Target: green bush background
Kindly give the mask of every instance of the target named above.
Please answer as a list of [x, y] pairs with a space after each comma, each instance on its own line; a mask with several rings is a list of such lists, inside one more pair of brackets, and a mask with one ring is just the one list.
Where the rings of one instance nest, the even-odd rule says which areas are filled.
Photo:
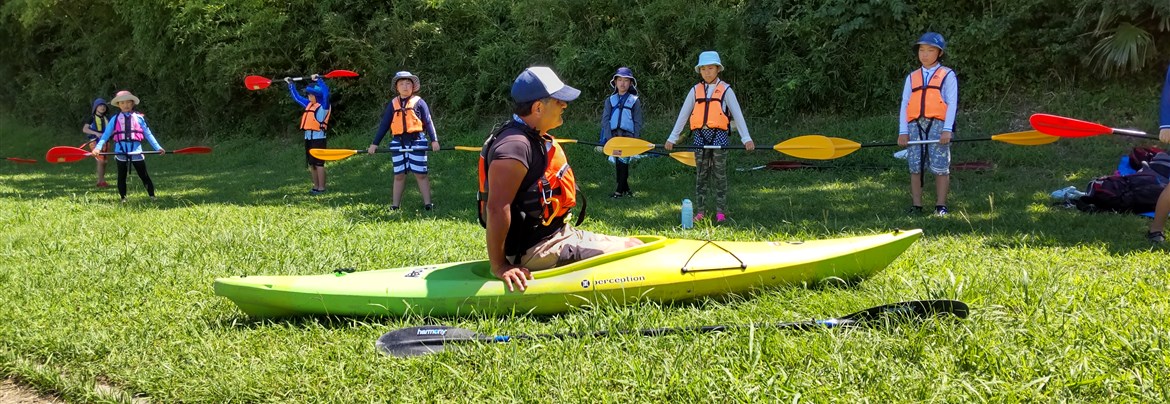
[[[758, 1], [616, 0], [325, 0], [303, 1], [239, 0], [232, 1], [8, 0], [0, 4], [0, 74], [7, 84], [0, 87], [0, 104], [34, 122], [79, 126], [93, 97], [110, 98], [117, 89], [130, 89], [143, 99], [142, 109], [154, 125], [178, 135], [269, 136], [293, 133], [296, 110], [281, 83], [258, 93], [243, 89], [242, 78], [250, 74], [279, 77], [348, 68], [364, 74], [357, 80], [336, 81], [335, 130], [368, 131], [392, 92], [389, 79], [396, 70], [409, 70], [423, 77], [423, 94], [447, 128], [479, 126], [478, 119], [507, 112], [509, 83], [522, 68], [535, 64], [550, 65], [586, 95], [572, 114], [597, 114], [614, 68], [624, 65], [634, 68], [651, 114], [672, 115], [688, 86], [698, 79], [692, 69], [700, 50], [719, 50], [727, 67], [724, 78], [734, 85], [749, 115], [781, 123], [795, 114], [815, 112], [855, 114], [895, 110], [903, 78], [917, 63], [910, 46], [924, 30], [939, 31], [949, 40], [945, 62], [960, 73], [964, 103], [975, 106], [1014, 93], [1042, 93], [1047, 86], [1095, 82], [1089, 55], [1098, 39], [1093, 30], [1128, 21], [1150, 32], [1155, 45], [1166, 40], [1170, 2], [1139, 0], [1115, 4], [1102, 0], [923, 0], [762, 0]], [[1159, 81], [1169, 52], [1156, 51], [1139, 59], [1143, 69], [1114, 80]]]

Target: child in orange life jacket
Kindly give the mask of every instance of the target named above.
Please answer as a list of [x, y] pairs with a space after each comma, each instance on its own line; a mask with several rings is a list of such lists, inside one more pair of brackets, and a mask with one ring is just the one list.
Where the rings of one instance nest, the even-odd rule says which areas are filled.
[[[706, 51], [701, 53], [695, 70], [703, 79], [688, 91], [673, 129], [664, 146], [666, 150], [671, 150], [688, 122], [694, 146], [729, 146], [730, 112], [746, 150], [751, 151], [755, 148], [736, 97], [729, 84], [720, 80], [718, 76], [724, 69], [717, 51]], [[705, 218], [708, 185], [714, 187], [716, 202], [716, 222], [726, 221], [727, 204], [726, 199], [727, 188], [726, 167], [727, 151], [722, 149], [704, 149], [695, 151], [696, 163], [696, 222]]]
[[[619, 67], [611, 78], [610, 85], [615, 90], [604, 102], [599, 142], [603, 144], [613, 137], [628, 137], [639, 138], [643, 122], [642, 104], [638, 94], [637, 83], [630, 69], [626, 67]], [[616, 191], [610, 196], [615, 198], [630, 197], [634, 196], [628, 184], [630, 158], [618, 157], [612, 157], [608, 159], [616, 165]]]
[[308, 153], [311, 148], [327, 148], [326, 133], [331, 114], [331, 106], [329, 102], [329, 87], [315, 74], [310, 77], [315, 82], [305, 87], [306, 98], [301, 96], [298, 92], [295, 83], [289, 78], [285, 78], [292, 97], [303, 109], [298, 127], [304, 132], [306, 164], [309, 168], [313, 184], [309, 195], [317, 195], [326, 192], [326, 179], [324, 161], [317, 158]]
[[155, 150], [165, 155], [165, 150], [159, 145], [141, 113], [135, 111], [135, 107], [140, 103], [140, 99], [128, 91], [123, 90], [118, 92], [111, 102], [118, 107], [121, 111], [112, 118], [94, 147], [95, 150], [102, 150], [108, 140], [112, 138], [118, 173], [117, 187], [122, 203], [126, 202], [126, 195], [127, 189], [126, 182], [129, 166], [133, 166], [152, 200], [155, 198], [155, 189], [146, 167], [142, 147], [142, 141], [148, 141]]
[[373, 154], [388, 130], [393, 135], [390, 145], [393, 164], [394, 179], [391, 210], [399, 209], [401, 197], [405, 184], [407, 171], [414, 173], [422, 196], [424, 210], [429, 210], [433, 208], [428, 172], [426, 149], [438, 151], [440, 147], [428, 105], [422, 98], [416, 95], [421, 86], [419, 78], [407, 71], [399, 71], [393, 79], [398, 96], [393, 98], [387, 106], [373, 141], [368, 148], [368, 153]]
[[923, 211], [922, 200], [923, 170], [928, 167], [935, 176], [936, 194], [935, 215], [946, 215], [948, 211], [946, 204], [950, 181], [949, 176], [951, 156], [949, 148], [956, 114], [958, 109], [958, 82], [952, 70], [938, 63], [945, 50], [945, 40], [939, 33], [927, 32], [914, 44], [922, 67], [906, 76], [900, 110], [898, 145], [905, 147], [910, 140], [935, 140], [939, 142], [908, 147], [907, 157], [910, 174], [912, 204], [907, 213], [915, 214]]
[[[92, 146], [96, 145], [96, 140], [101, 137], [108, 123], [108, 118], [106, 117], [107, 107], [106, 102], [103, 98], [98, 98], [93, 101], [91, 108], [91, 116], [83, 125], [81, 131], [87, 135], [88, 144]], [[101, 155], [95, 155], [96, 165], [96, 186], [100, 188], [108, 187], [108, 183], [105, 180], [105, 170], [108, 161]], [[92, 149], [95, 152], [110, 152], [108, 143], [104, 150]]]

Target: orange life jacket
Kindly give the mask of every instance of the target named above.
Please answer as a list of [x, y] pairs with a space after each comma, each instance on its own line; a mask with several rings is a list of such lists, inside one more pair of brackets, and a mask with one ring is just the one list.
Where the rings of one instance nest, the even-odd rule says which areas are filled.
[[537, 241], [544, 239], [560, 228], [571, 209], [580, 203], [581, 209], [576, 224], [580, 225], [585, 217], [585, 196], [579, 192], [574, 174], [563, 150], [549, 134], [540, 135], [527, 126], [511, 120], [487, 138], [481, 150], [478, 168], [479, 182], [479, 191], [477, 195], [477, 208], [480, 224], [486, 228], [486, 208], [488, 188], [488, 155], [496, 141], [507, 136], [527, 136], [532, 145], [532, 161], [528, 161], [528, 171], [520, 184], [520, 190], [512, 200], [512, 221], [505, 244], [505, 252], [509, 255], [518, 255]]
[[392, 101], [392, 107], [394, 111], [390, 128], [392, 135], [401, 135], [411, 133], [418, 133], [423, 131], [423, 123], [415, 111], [415, 107], [421, 98], [417, 96], [411, 96], [408, 100], [405, 106], [403, 106], [399, 97], [394, 97]]
[[320, 108], [320, 104], [315, 102], [310, 102], [303, 111], [300, 123], [300, 129], [304, 130], [319, 131], [327, 130], [328, 122], [331, 116], [331, 110], [327, 111], [325, 118], [323, 122], [319, 122], [316, 117], [316, 111]]
[[689, 120], [691, 130], [697, 130], [705, 127], [724, 130], [729, 130], [729, 119], [725, 112], [724, 101], [724, 95], [729, 87], [725, 82], [719, 81], [710, 98], [706, 96], [707, 87], [706, 83], [700, 82], [694, 88], [693, 96], [695, 100], [693, 109]]
[[922, 117], [945, 120], [948, 106], [942, 98], [941, 88], [945, 79], [952, 71], [941, 65], [932, 76], [929, 82], [924, 85], [924, 72], [921, 68], [916, 74], [911, 72], [911, 95], [907, 107], [907, 123]]

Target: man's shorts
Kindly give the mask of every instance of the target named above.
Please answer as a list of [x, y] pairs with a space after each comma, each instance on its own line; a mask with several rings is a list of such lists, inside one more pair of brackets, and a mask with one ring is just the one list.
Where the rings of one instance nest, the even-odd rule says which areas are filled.
[[[571, 263], [607, 253], [619, 251], [643, 244], [641, 240], [635, 238], [611, 236], [576, 229], [567, 224], [549, 238], [528, 249], [520, 258], [519, 265], [533, 271], [547, 269]], [[509, 257], [511, 262], [516, 262], [513, 257]]]

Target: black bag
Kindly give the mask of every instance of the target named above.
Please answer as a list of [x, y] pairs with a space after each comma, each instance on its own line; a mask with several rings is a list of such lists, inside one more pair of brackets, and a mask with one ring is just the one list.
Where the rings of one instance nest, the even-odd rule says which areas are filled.
[[1159, 180], [1157, 175], [1149, 172], [1140, 172], [1126, 176], [1116, 175], [1100, 177], [1090, 182], [1086, 190], [1086, 195], [1074, 201], [1075, 206], [1080, 210], [1088, 212], [1110, 212], [1141, 213], [1153, 211], [1164, 186]]

